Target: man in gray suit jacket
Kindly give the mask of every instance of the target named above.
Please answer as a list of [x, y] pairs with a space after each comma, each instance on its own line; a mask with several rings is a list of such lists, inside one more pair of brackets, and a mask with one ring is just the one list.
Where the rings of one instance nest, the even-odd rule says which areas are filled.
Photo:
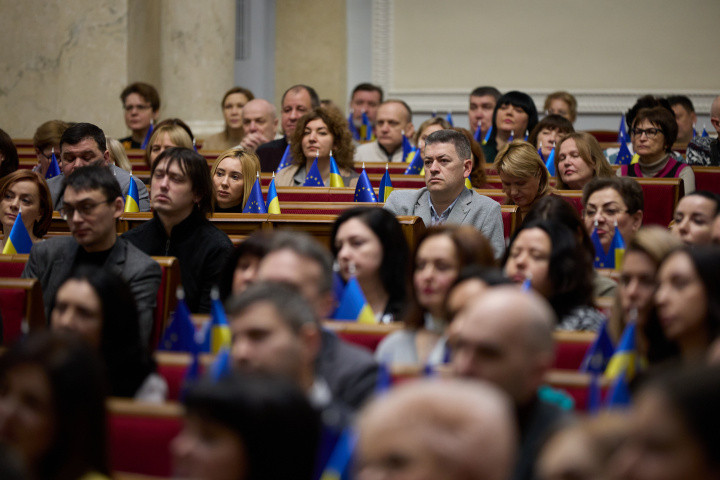
[[427, 226], [443, 223], [467, 224], [473, 226], [485, 235], [493, 247], [497, 259], [504, 253], [505, 244], [500, 204], [465, 187], [465, 179], [469, 176], [472, 169], [472, 155], [469, 141], [462, 133], [452, 130], [440, 130], [427, 137], [423, 154], [425, 173], [426, 187], [416, 190], [394, 190], [387, 199], [384, 208], [396, 215], [420, 216]]
[[125, 240], [117, 237], [115, 222], [123, 212], [124, 204], [119, 184], [108, 168], [101, 165], [93, 165], [76, 170], [64, 179], [64, 206], [61, 212], [68, 224], [73, 237], [52, 237], [33, 246], [27, 263], [22, 274], [22, 278], [38, 278], [42, 286], [46, 315], [48, 321], [57, 290], [76, 268], [89, 265], [96, 266], [111, 271], [125, 280], [131, 288], [140, 314], [141, 335], [144, 341], [149, 342], [157, 293], [161, 279], [161, 268], [154, 260]]
[[78, 123], [65, 130], [60, 141], [60, 148], [61, 152], [59, 161], [62, 174], [48, 180], [48, 186], [52, 197], [53, 209], [58, 212], [62, 207], [63, 199], [63, 184], [65, 177], [69, 175], [77, 168], [96, 163], [101, 163], [107, 165], [114, 175], [121, 188], [123, 200], [128, 193], [131, 177], [138, 189], [140, 211], [150, 211], [149, 195], [143, 182], [133, 177], [126, 171], [114, 165], [109, 163], [109, 152], [106, 145], [106, 138], [104, 132], [98, 127], [89, 123]]

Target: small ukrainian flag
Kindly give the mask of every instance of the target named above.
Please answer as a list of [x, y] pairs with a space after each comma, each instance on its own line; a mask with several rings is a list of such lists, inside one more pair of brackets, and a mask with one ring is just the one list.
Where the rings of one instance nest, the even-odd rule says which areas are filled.
[[5, 242], [2, 254], [29, 254], [33, 244], [30, 236], [22, 220], [22, 213], [19, 211], [9, 235]]
[[393, 186], [391, 180], [388, 169], [388, 165], [386, 163], [386, 171], [383, 176], [380, 183], [379, 195], [383, 202], [386, 202], [390, 194], [393, 190]]
[[266, 207], [267, 213], [272, 214], [280, 214], [281, 212], [280, 206], [275, 183], [275, 175], [273, 171], [273, 176], [268, 189], [267, 203]]
[[131, 173], [130, 177], [130, 181], [127, 195], [126, 196], [124, 212], [127, 213], [139, 212], [139, 196], [138, 187]]
[[333, 156], [331, 150], [330, 155], [330, 180], [329, 178], [330, 187], [337, 187], [341, 188], [345, 187], [344, 183], [341, 176], [336, 162]]
[[356, 278], [351, 277], [346, 286], [339, 305], [333, 317], [337, 320], [354, 321], [359, 323], [372, 324], [377, 323], [373, 311], [367, 302], [360, 286]]

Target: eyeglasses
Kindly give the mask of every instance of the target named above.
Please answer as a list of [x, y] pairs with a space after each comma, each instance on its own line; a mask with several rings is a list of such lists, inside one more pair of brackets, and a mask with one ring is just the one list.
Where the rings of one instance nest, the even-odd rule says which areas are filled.
[[76, 211], [83, 217], [85, 218], [91, 215], [98, 206], [104, 204], [108, 204], [112, 202], [112, 200], [105, 200], [107, 201], [95, 202], [85, 202], [80, 204], [76, 206], [66, 204], [61, 208], [59, 212], [62, 218], [67, 222], [68, 218], [72, 219]]
[[644, 134], [646, 135], [648, 139], [654, 139], [659, 133], [663, 133], [662, 129], [654, 128], [643, 129], [637, 128], [631, 129], [631, 134], [635, 136], [640, 137]]
[[609, 219], [613, 219], [619, 215], [628, 211], [627, 209], [623, 209], [616, 207], [604, 207], [598, 210], [590, 207], [585, 210], [584, 214], [587, 217], [592, 218], [596, 217], [599, 212], [603, 218]]
[[122, 108], [127, 112], [130, 112], [134, 110], [142, 111], [147, 110], [152, 108], [151, 105], [126, 105]]

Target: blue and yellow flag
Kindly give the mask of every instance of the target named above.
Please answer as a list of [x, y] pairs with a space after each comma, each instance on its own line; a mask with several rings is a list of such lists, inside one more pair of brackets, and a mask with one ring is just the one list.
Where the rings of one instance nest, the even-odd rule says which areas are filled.
[[692, 133], [692, 137], [694, 140], [697, 136], [697, 132], [695, 124], [693, 124]]
[[347, 119], [350, 132], [351, 132], [354, 141], [360, 141], [361, 137], [360, 131], [357, 128], [354, 122], [354, 112], [351, 110]]
[[629, 165], [632, 159], [632, 155], [630, 151], [626, 142], [621, 142], [619, 151], [616, 160], [616, 165]]
[[280, 162], [277, 168], [277, 172], [288, 166], [292, 164], [292, 157], [290, 144], [288, 143], [282, 157]]
[[32, 247], [32, 240], [22, 220], [22, 213], [20, 209], [17, 215], [12, 228], [5, 242], [2, 253], [5, 254], [29, 254]]
[[607, 331], [607, 321], [604, 321], [595, 339], [588, 349], [582, 362], [579, 371], [599, 374], [604, 372], [613, 354], [615, 349]]
[[402, 137], [402, 148], [403, 154], [402, 158], [406, 161], [407, 161], [408, 156], [414, 152], [416, 150], [412, 145], [409, 140], [405, 135], [405, 133], [403, 130]]
[[597, 233], [597, 221], [591, 235], [591, 240], [595, 249], [594, 268], [608, 268], [617, 269], [621, 268], [625, 250], [625, 243], [619, 230], [615, 224], [613, 238], [607, 253], [604, 249]]
[[324, 183], [320, 174], [318, 164], [318, 159], [317, 155], [311, 167], [306, 176], [303, 186], [310, 187], [324, 187]]
[[243, 209], [242, 213], [255, 213], [264, 214], [268, 213], [265, 205], [265, 201], [262, 194], [261, 186], [258, 173], [255, 181], [253, 185], [248, 199]]
[[446, 117], [446, 121], [449, 123], [450, 127], [454, 127], [453, 117], [452, 116], [452, 112], [450, 111], [449, 110]]
[[139, 196], [138, 187], [131, 173], [130, 177], [130, 181], [127, 195], [126, 195], [124, 212], [127, 213], [139, 212]]
[[526, 130], [523, 140], [526, 141], [528, 141], [529, 133], [529, 132], [530, 131]]
[[275, 175], [273, 171], [273, 176], [268, 188], [267, 202], [266, 207], [267, 213], [272, 214], [280, 214], [281, 212], [280, 206], [275, 183]]
[[508, 141], [508, 143], [514, 141], [514, 131], [511, 131]]
[[544, 156], [542, 152], [542, 142], [539, 142], [539, 146], [537, 150], [538, 153], [541, 159], [545, 162], [545, 160]]
[[363, 169], [358, 180], [355, 191], [354, 196], [354, 202], [372, 202], [377, 203], [377, 198], [368, 176], [363, 165]]
[[479, 122], [478, 125], [474, 133], [474, 139], [480, 144], [484, 143], [483, 142], [482, 129], [481, 131], [482, 126]]
[[624, 374], [627, 381], [631, 381], [634, 376], [639, 370], [640, 366], [640, 362], [636, 346], [636, 323], [632, 320], [624, 330], [615, 352], [609, 361], [604, 374], [605, 378], [613, 380]]
[[370, 306], [368, 305], [359, 283], [355, 277], [351, 277], [346, 285], [339, 305], [334, 315], [334, 320], [354, 321], [360, 323], [373, 324], [377, 323], [373, 312]]
[[341, 176], [336, 162], [331, 151], [330, 153], [330, 180], [329, 178], [330, 187], [335, 187], [342, 188], [345, 186]]
[[464, 183], [466, 188], [472, 190], [473, 188], [471, 181], [469, 177], [466, 177]]
[[615, 408], [627, 408], [631, 402], [631, 396], [628, 383], [629, 381], [626, 376], [624, 371], [612, 384], [608, 392], [605, 407], [610, 409]]
[[347, 427], [342, 431], [335, 444], [334, 448], [320, 477], [320, 480], [340, 480], [347, 470], [352, 458], [357, 438], [351, 428]]
[[613, 238], [610, 246], [608, 254], [612, 256], [613, 266], [616, 270], [620, 270], [622, 267], [626, 245], [617, 225], [617, 221], [615, 221], [614, 232]]
[[554, 161], [555, 157], [555, 153], [556, 151], [554, 146], [545, 163], [547, 169], [549, 173], [549, 175], [554, 176], [555, 174], [555, 165]]
[[361, 139], [365, 142], [369, 142], [374, 141], [375, 137], [372, 125], [366, 112], [362, 112], [362, 124], [360, 130]]
[[486, 145], [488, 141], [490, 141], [492, 133], [493, 133], [493, 127], [491, 126], [488, 130], [483, 140], [482, 144], [485, 145]]
[[228, 347], [220, 350], [212, 364], [209, 367], [208, 374], [207, 374], [212, 381], [216, 382], [228, 376], [232, 373], [232, 364], [230, 354], [230, 348]]
[[422, 157], [420, 149], [417, 149], [414, 154], [412, 160], [406, 169], [404, 173], [405, 175], [409, 175], [420, 174], [424, 167], [424, 163]]
[[626, 127], [626, 119], [624, 114], [622, 113], [618, 133], [618, 138], [617, 140], [620, 144], [629, 142], [630, 141], [628, 133]]
[[55, 152], [53, 147], [51, 153], [51, 157], [49, 165], [44, 178], [48, 179], [52, 178], [61, 174], [61, 173]]
[[178, 302], [175, 310], [172, 315], [172, 321], [166, 329], [158, 347], [159, 350], [172, 351], [178, 351], [194, 353], [198, 352], [199, 348], [195, 338], [195, 328], [190, 318], [190, 312], [184, 300], [184, 293], [179, 286], [177, 294]]
[[231, 344], [231, 334], [227, 318], [222, 304], [219, 298], [219, 293], [216, 287], [211, 290], [211, 316], [205, 334], [201, 351], [217, 354], [223, 349], [229, 349]]
[[141, 145], [141, 149], [146, 149], [151, 138], [154, 130], [154, 123], [152, 120], [151, 123], [149, 127], [145, 137]]
[[379, 191], [379, 196], [382, 200], [382, 202], [386, 202], [390, 194], [393, 190], [393, 187], [389, 173], [388, 166], [386, 163], [386, 171], [381, 179]]

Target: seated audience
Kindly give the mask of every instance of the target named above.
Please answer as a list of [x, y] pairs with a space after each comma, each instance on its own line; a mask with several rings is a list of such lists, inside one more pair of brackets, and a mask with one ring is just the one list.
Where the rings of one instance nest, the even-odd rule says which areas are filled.
[[405, 328], [394, 332], [383, 339], [378, 346], [375, 353], [376, 358], [379, 362], [387, 364], [437, 365], [447, 362], [447, 354], [445, 330], [449, 320], [445, 315], [444, 305], [447, 294], [462, 268], [470, 265], [493, 266], [495, 262], [491, 246], [485, 237], [469, 226], [447, 225], [431, 226], [419, 240], [411, 266], [411, 277], [412, 285], [407, 313], [402, 318]]
[[518, 205], [518, 212], [520, 219], [524, 218], [537, 200], [553, 192], [549, 182], [549, 173], [544, 163], [533, 146], [519, 139], [505, 145], [496, 156], [494, 167], [502, 181], [502, 189], [506, 196], [505, 204]]
[[406, 292], [405, 282], [408, 258], [408, 246], [400, 225], [393, 215], [387, 211], [376, 207], [360, 207], [347, 210], [338, 217], [332, 229], [330, 245], [341, 277], [346, 282], [352, 277], [356, 278], [368, 303], [376, 317], [378, 323], [388, 323], [398, 320], [405, 308]]
[[686, 247], [670, 253], [659, 266], [657, 277], [658, 286], [655, 296], [658, 317], [665, 337], [678, 346], [680, 359], [687, 363], [704, 362], [710, 345], [720, 334], [720, 250], [715, 246], [696, 246], [692, 248]]
[[224, 302], [230, 295], [235, 295], [243, 292], [250, 284], [256, 280], [260, 262], [268, 250], [268, 245], [271, 235], [267, 231], [261, 230], [257, 230], [252, 233], [230, 253], [221, 273], [219, 284], [219, 290], [220, 300]]
[[52, 218], [52, 209], [51, 196], [45, 180], [36, 173], [28, 170], [17, 170], [4, 178], [0, 183], [0, 224], [2, 225], [3, 239], [0, 243], [0, 253], [3, 248], [19, 213], [22, 211], [22, 221], [33, 243], [38, 242], [47, 232], [50, 226]]
[[275, 107], [269, 102], [263, 99], [255, 99], [249, 101], [243, 108], [241, 115], [242, 120], [243, 136], [239, 146], [251, 152], [255, 152], [259, 146], [272, 142], [276, 134], [278, 121]]
[[413, 139], [414, 143], [420, 151], [422, 156], [422, 152], [424, 149], [426, 138], [431, 134], [437, 131], [452, 128], [445, 118], [438, 116], [432, 117], [424, 121], [415, 132]]
[[512, 237], [506, 256], [505, 273], [510, 279], [519, 284], [529, 281], [532, 288], [549, 301], [559, 321], [557, 328], [563, 330], [597, 330], [605, 319], [593, 306], [593, 272], [592, 257], [586, 248], [577, 240], [577, 236], [566, 226], [553, 220], [540, 220], [522, 224]]
[[713, 221], [720, 211], [720, 195], [713, 192], [705, 191], [696, 191], [681, 198], [675, 210], [671, 227], [671, 231], [687, 245], [697, 245], [710, 244], [712, 241], [712, 227]]
[[677, 143], [688, 144], [693, 138], [693, 130], [697, 121], [697, 117], [695, 111], [692, 101], [685, 95], [673, 95], [666, 98], [674, 113], [676, 122], [678, 127], [678, 135], [676, 141]]
[[421, 380], [406, 383], [379, 397], [364, 409], [358, 421], [357, 462], [358, 480], [373, 480], [384, 478], [463, 480], [505, 480], [509, 478], [516, 452], [517, 433], [508, 399], [494, 387], [483, 382], [469, 383], [456, 380]]
[[556, 145], [555, 168], [556, 190], [580, 190], [595, 177], [608, 178], [615, 175], [611, 166], [606, 159], [598, 142], [595, 137], [585, 132], [574, 132], [563, 136]]
[[[349, 107], [352, 114], [352, 121], [355, 127], [359, 131], [363, 124], [362, 114], [365, 113], [370, 123], [374, 129], [378, 109], [384, 98], [384, 93], [382, 87], [369, 83], [359, 83], [352, 91]], [[364, 143], [364, 139], [360, 138], [360, 143]]]
[[468, 178], [470, 180], [472, 188], [487, 188], [486, 165], [483, 149], [480, 144], [475, 140], [473, 135], [469, 130], [458, 127], [452, 127], [452, 129], [463, 134], [467, 138], [469, 143], [470, 143], [473, 163], [471, 172]]
[[491, 137], [483, 147], [486, 159], [494, 162], [499, 151], [512, 139], [521, 140], [534, 129], [538, 122], [537, 110], [531, 97], [525, 93], [517, 91], [510, 91], [498, 99], [493, 116]]
[[5, 444], [21, 458], [30, 479], [81, 479], [108, 480], [110, 473], [108, 459], [105, 379], [98, 358], [80, 339], [54, 333], [41, 332], [15, 344], [0, 357], [0, 443]]
[[[501, 96], [500, 91], [491, 86], [482, 86], [476, 88], [470, 93], [469, 100], [468, 116], [469, 122], [469, 129], [474, 135], [477, 131], [479, 125], [481, 128], [482, 139], [484, 138], [492, 124], [493, 118], [493, 114], [497, 101]], [[490, 161], [495, 160], [490, 157]]]
[[129, 173], [132, 173], [132, 167], [126, 153], [125, 149], [119, 141], [113, 138], [106, 136], [106, 141], [109, 154], [109, 158], [108, 160], [109, 164], [119, 167]]
[[93, 165], [77, 169], [63, 180], [64, 206], [60, 213], [66, 221], [72, 236], [56, 236], [34, 244], [22, 274], [22, 278], [38, 278], [42, 287], [46, 318], [50, 319], [50, 310], [57, 291], [74, 270], [89, 265], [100, 267], [121, 277], [130, 287], [140, 314], [141, 339], [147, 343], [150, 337], [157, 294], [161, 279], [161, 268], [154, 260], [124, 239], [117, 236], [116, 221], [123, 213], [124, 201], [116, 178], [106, 166]]
[[311, 111], [299, 119], [290, 141], [293, 160], [291, 165], [279, 171], [276, 176], [276, 186], [302, 186], [305, 182], [311, 167], [316, 160], [322, 181], [325, 186], [330, 186], [330, 155], [334, 157], [345, 187], [355, 187], [359, 176], [354, 169], [353, 160], [354, 146], [352, 142], [352, 137], [347, 127], [347, 121], [339, 113], [322, 108], [318, 108]]
[[224, 95], [221, 102], [221, 106], [224, 118], [225, 127], [223, 131], [211, 136], [204, 140], [202, 147], [203, 150], [217, 151], [225, 151], [239, 145], [244, 135], [242, 120], [242, 112], [243, 108], [247, 103], [255, 98], [251, 91], [242, 87], [236, 86], [227, 91]]
[[145, 150], [144, 157], [146, 165], [150, 168], [157, 157], [168, 148], [175, 147], [180, 147], [192, 149], [194, 137], [189, 127], [181, 120], [177, 118], [165, 119], [156, 126]]
[[181, 281], [185, 294], [185, 300], [192, 313], [210, 313], [210, 294], [211, 288], [217, 284], [226, 258], [232, 248], [232, 244], [227, 235], [209, 222], [207, 217], [212, 208], [212, 184], [206, 159], [198, 153], [186, 148], [172, 147], [157, 156], [151, 168], [151, 195], [154, 218], [124, 233], [122, 238], [148, 255], [177, 257], [180, 265]]
[[215, 381], [208, 380], [191, 387], [183, 400], [186, 412], [183, 428], [170, 445], [173, 461], [173, 472], [177, 477], [210, 480], [312, 480], [315, 460], [320, 437], [320, 422], [318, 416], [298, 387], [284, 380], [265, 377], [232, 374]]
[[572, 123], [563, 116], [551, 114], [547, 116], [537, 124], [530, 134], [527, 141], [537, 149], [542, 155], [544, 161], [548, 160], [554, 148], [556, 150], [555, 159], [559, 153], [556, 148], [560, 140], [564, 135], [575, 132]]
[[577, 100], [573, 95], [565, 91], [556, 91], [547, 96], [544, 103], [543, 110], [549, 115], [558, 115], [563, 117], [572, 123], [575, 122], [577, 115]]
[[8, 134], [4, 131], [0, 129], [0, 181], [9, 174], [17, 170], [19, 166], [19, 159], [16, 147]]
[[391, 162], [405, 162], [403, 155], [403, 137], [412, 138], [414, 134], [414, 127], [412, 121], [412, 111], [406, 102], [396, 99], [390, 99], [384, 101], [378, 108], [375, 127], [376, 140], [358, 147], [355, 153], [355, 162], [380, 162], [384, 163]]
[[427, 137], [423, 154], [426, 187], [416, 190], [393, 190], [385, 203], [384, 208], [396, 215], [413, 215], [421, 217], [426, 226], [448, 223], [470, 225], [480, 231], [492, 244], [496, 257], [501, 257], [505, 244], [500, 206], [494, 201], [465, 187], [465, 180], [472, 172], [472, 154], [470, 143], [465, 135], [454, 130], [440, 130]]
[[685, 194], [695, 191], [695, 178], [692, 169], [687, 165], [673, 158], [671, 154], [673, 145], [677, 136], [677, 124], [671, 110], [663, 106], [640, 109], [635, 116], [629, 133], [632, 141], [634, 151], [639, 157], [638, 163], [630, 165], [622, 165], [617, 171], [617, 176], [666, 178], [679, 178], [683, 179]]
[[495, 385], [509, 395], [512, 402], [519, 435], [517, 440], [518, 450], [515, 460], [512, 476], [506, 478], [529, 480], [533, 478], [533, 468], [537, 454], [549, 432], [558, 427], [568, 416], [557, 406], [539, 398], [537, 393], [554, 361], [554, 345], [552, 330], [556, 322], [555, 315], [546, 301], [534, 292], [523, 292], [513, 286], [493, 287], [468, 304], [455, 318], [450, 328], [448, 341], [452, 352], [451, 368], [453, 375], [475, 381], [486, 381]]
[[60, 162], [60, 140], [64, 132], [71, 124], [60, 120], [50, 120], [42, 124], [37, 128], [33, 137], [33, 144], [38, 162], [38, 164], [32, 169], [37, 172], [44, 178], [47, 172], [52, 156], [53, 148], [56, 155], [57, 162]]
[[625, 177], [614, 177], [602, 178], [596, 177], [583, 188], [583, 217], [588, 235], [592, 235], [595, 228], [601, 244], [607, 253], [609, 249], [615, 232], [616, 225], [626, 245], [630, 242], [642, 224], [644, 203], [643, 190], [635, 180]]
[[139, 315], [131, 289], [119, 276], [96, 267], [83, 267], [74, 272], [58, 289], [49, 319], [52, 330], [63, 330], [76, 333], [90, 346], [98, 352], [104, 364], [109, 387], [109, 395], [133, 398], [140, 401], [163, 402], [167, 395], [167, 383], [155, 371], [155, 364], [148, 352], [146, 343], [142, 343], [140, 334]]
[[160, 98], [156, 89], [150, 84], [140, 82], [136, 82], [126, 87], [121, 94], [120, 98], [123, 103], [123, 108], [125, 112], [125, 121], [126, 125], [132, 132], [130, 136], [120, 139], [119, 140], [126, 149], [138, 149], [142, 148], [143, 142], [152, 123], [157, 120], [160, 106]]
[[260, 171], [260, 165], [257, 156], [241, 147], [226, 150], [218, 156], [211, 170], [211, 175], [213, 186], [213, 201], [215, 213], [242, 213], [257, 175]]
[[707, 137], [698, 136], [689, 143], [687, 148], [686, 159], [687, 163], [691, 165], [706, 166], [720, 166], [720, 96], [717, 96], [712, 103], [710, 113], [710, 121], [717, 134], [715, 138], [709, 136]]

